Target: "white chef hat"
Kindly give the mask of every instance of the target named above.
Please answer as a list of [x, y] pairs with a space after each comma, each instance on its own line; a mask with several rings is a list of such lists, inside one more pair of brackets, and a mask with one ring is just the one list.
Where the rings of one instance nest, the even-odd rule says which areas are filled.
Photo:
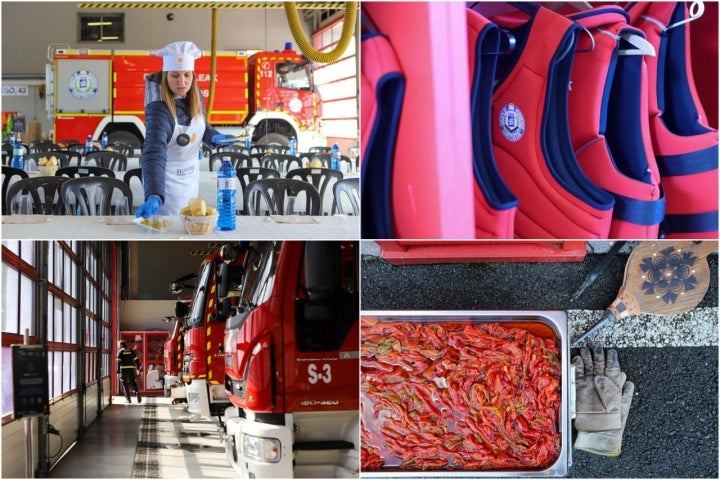
[[202, 52], [193, 42], [185, 41], [178, 41], [169, 44], [161, 49], [156, 51], [155, 55], [163, 58], [163, 71], [194, 71], [194, 60], [202, 56]]

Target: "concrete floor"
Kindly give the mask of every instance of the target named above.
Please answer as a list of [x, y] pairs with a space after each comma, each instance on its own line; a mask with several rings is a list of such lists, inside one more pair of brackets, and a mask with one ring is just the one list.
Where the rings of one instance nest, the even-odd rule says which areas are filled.
[[168, 398], [144, 397], [141, 404], [134, 403], [126, 405], [123, 397], [113, 397], [113, 404], [90, 427], [83, 438], [50, 472], [49, 478], [234, 478], [238, 475], [229, 464], [219, 435], [217, 423], [208, 419], [197, 419], [189, 415], [183, 405], [171, 405]]

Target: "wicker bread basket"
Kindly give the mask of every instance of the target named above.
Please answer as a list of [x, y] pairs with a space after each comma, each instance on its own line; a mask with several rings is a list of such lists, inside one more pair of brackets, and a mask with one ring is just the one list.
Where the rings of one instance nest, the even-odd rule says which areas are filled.
[[219, 214], [215, 213], [216, 214], [205, 216], [191, 216], [183, 215], [183, 223], [188, 233], [192, 235], [206, 235], [211, 233], [215, 228]]

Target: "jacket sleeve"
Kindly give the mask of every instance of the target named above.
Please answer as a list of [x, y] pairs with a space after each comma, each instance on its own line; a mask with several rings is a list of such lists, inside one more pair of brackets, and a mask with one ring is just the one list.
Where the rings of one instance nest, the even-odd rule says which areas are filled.
[[213, 136], [217, 134], [222, 134], [210, 124], [206, 117], [205, 118], [205, 126], [206, 124], [205, 130], [203, 136], [203, 142], [216, 146], [218, 145], [213, 144], [211, 140]]
[[164, 203], [167, 154], [167, 147], [172, 137], [174, 129], [174, 123], [173, 119], [164, 103], [160, 101], [148, 103], [145, 109], [145, 118], [146, 134], [140, 162], [145, 200], [151, 195], [158, 195]]
[[134, 354], [133, 359], [135, 365], [137, 369], [139, 369], [141, 368], [141, 364], [136, 354]]

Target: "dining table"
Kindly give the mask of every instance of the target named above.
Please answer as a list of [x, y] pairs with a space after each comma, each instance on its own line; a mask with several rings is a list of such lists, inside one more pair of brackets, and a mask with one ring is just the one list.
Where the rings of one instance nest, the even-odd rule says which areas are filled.
[[189, 234], [180, 215], [161, 218], [162, 230], [144, 225], [133, 216], [82, 216], [60, 215], [2, 215], [2, 239], [7, 240], [163, 240], [173, 239], [180, 240], [354, 240], [360, 239], [360, 224], [358, 216], [336, 215], [309, 216], [305, 215], [294, 215], [236, 216], [236, 230], [224, 231], [213, 229], [209, 234], [195, 235]]

